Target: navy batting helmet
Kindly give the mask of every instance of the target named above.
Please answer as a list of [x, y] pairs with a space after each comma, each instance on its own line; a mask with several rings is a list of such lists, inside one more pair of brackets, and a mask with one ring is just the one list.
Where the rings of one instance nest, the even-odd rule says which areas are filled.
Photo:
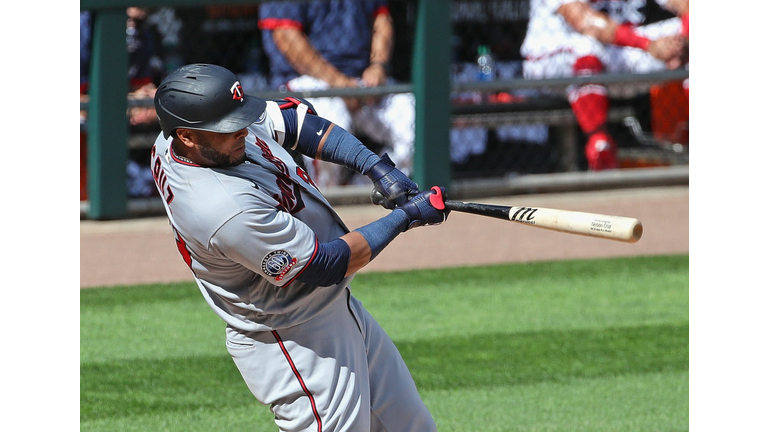
[[265, 100], [244, 94], [242, 87], [234, 74], [224, 67], [208, 64], [191, 64], [183, 66], [170, 74], [162, 81], [155, 94], [154, 103], [164, 137], [168, 138], [177, 128], [184, 128], [223, 133], [230, 133], [243, 129], [258, 120], [265, 110], [266, 104]]

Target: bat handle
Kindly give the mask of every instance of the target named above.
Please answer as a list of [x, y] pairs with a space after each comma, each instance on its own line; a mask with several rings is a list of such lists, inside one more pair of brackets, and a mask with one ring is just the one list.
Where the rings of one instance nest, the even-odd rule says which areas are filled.
[[474, 214], [504, 219], [508, 219], [509, 217], [510, 207], [494, 205], [473, 203], [460, 201], [445, 200], [445, 207], [450, 210], [455, 211]]
[[[371, 200], [373, 204], [378, 205], [383, 205], [384, 200], [385, 202], [385, 197], [378, 191], [374, 188], [371, 193]], [[449, 210], [453, 210], [452, 206], [456, 206], [463, 203], [456, 201], [444, 200], [445, 205]], [[411, 198], [416, 195], [411, 195], [407, 198], [409, 199]]]

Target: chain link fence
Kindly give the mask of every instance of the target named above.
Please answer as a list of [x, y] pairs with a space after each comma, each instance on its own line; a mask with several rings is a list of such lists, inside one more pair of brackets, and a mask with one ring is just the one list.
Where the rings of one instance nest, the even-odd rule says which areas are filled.
[[[687, 63], [677, 66], [678, 78], [648, 79], [648, 73], [668, 70], [661, 64], [614, 68], [621, 50], [612, 48], [580, 57], [578, 44], [568, 48], [559, 38], [556, 28], [535, 27], [530, 23], [544, 3], [533, 0], [455, 0], [451, 2], [451, 48], [452, 114], [449, 141], [453, 180], [508, 177], [591, 169], [585, 150], [592, 135], [586, 131], [573, 111], [579, 88], [592, 88], [581, 93], [606, 95], [607, 109], [584, 103], [580, 115], [587, 119], [601, 114], [590, 109], [603, 110], [606, 117], [601, 129], [616, 142], [618, 169], [688, 164]], [[337, 19], [334, 2], [321, 0], [313, 2], [282, 2], [221, 6], [170, 8], [128, 8], [126, 19], [126, 40], [130, 57], [128, 126], [130, 130], [126, 176], [130, 197], [154, 196], [155, 192], [148, 164], [150, 148], [160, 130], [150, 102], [154, 89], [167, 73], [184, 64], [198, 62], [221, 64], [237, 74], [246, 93], [275, 99], [309, 90], [339, 90], [339, 96], [329, 95], [309, 98], [319, 113], [351, 131], [375, 152], [386, 152], [406, 171], [410, 170], [414, 135], [413, 94], [396, 86], [410, 83], [417, 3], [413, 0], [391, 0], [387, 2], [356, 2], [356, 13]], [[657, 25], [677, 18], [654, 0], [590, 2], [598, 9], [604, 5], [607, 16], [641, 26]], [[560, 63], [540, 61], [533, 65], [526, 63], [524, 54], [536, 59], [558, 49], [574, 58], [602, 57], [603, 68], [592, 82]], [[324, 187], [342, 187], [359, 183], [362, 179], [347, 170], [302, 159], [318, 184]], [[88, 11], [81, 13], [81, 103], [88, 100]], [[81, 107], [81, 200], [87, 199], [84, 164], [88, 112]], [[332, 68], [308, 52], [298, 34], [309, 34], [311, 42], [331, 60]], [[378, 83], [399, 91], [377, 94], [370, 89]], [[371, 39], [386, 35], [387, 46], [371, 48]], [[386, 22], [376, 20], [385, 9], [390, 13]], [[543, 34], [523, 45], [534, 30]], [[299, 3], [298, 10], [291, 9], [289, 3]], [[362, 96], [349, 96], [355, 88]], [[314, 77], [326, 77], [332, 84]]]

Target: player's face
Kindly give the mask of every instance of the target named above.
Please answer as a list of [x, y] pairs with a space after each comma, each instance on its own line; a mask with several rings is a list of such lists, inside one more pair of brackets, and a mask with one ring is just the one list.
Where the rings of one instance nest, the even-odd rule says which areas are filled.
[[220, 133], [204, 131], [195, 131], [195, 141], [196, 147], [202, 157], [210, 161], [216, 166], [233, 166], [238, 165], [244, 162], [246, 158], [245, 149], [245, 138], [248, 134], [247, 128], [231, 133]]

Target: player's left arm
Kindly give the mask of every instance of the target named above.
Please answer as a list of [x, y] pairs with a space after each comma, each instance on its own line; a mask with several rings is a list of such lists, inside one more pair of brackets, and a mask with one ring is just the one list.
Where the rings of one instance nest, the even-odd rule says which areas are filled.
[[410, 196], [416, 195], [419, 191], [418, 185], [397, 168], [386, 154], [380, 157], [367, 148], [360, 140], [342, 128], [326, 119], [319, 116], [311, 108], [302, 108], [300, 103], [295, 109], [281, 109], [281, 118], [284, 134], [284, 141], [280, 144], [313, 158], [343, 165], [370, 178], [375, 188], [386, 198], [385, 207], [391, 209], [406, 202]]

